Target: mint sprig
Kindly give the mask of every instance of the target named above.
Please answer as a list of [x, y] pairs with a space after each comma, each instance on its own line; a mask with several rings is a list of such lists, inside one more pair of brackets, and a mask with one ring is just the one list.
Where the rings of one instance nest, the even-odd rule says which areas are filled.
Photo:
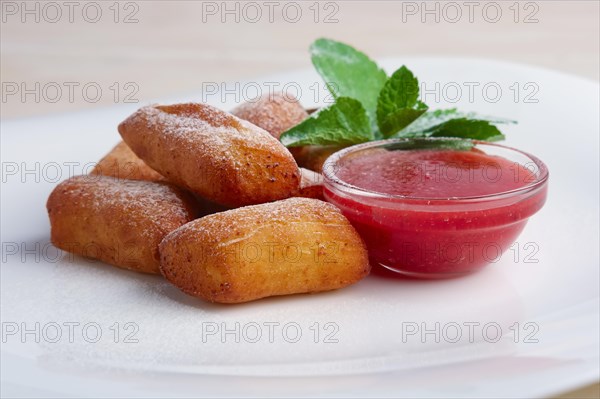
[[280, 138], [281, 142], [288, 147], [292, 147], [308, 145], [328, 145], [333, 144], [346, 145], [350, 145], [373, 140], [373, 135], [368, 117], [364, 108], [360, 102], [352, 98], [345, 97], [341, 97], [332, 105], [322, 109], [294, 127], [283, 133]]
[[419, 87], [418, 80], [408, 68], [402, 66], [386, 82], [379, 94], [377, 104], [377, 120], [379, 129], [384, 137], [389, 137], [402, 129], [411, 123], [428, 110], [427, 105], [418, 100], [419, 94]]
[[507, 119], [480, 115], [472, 112], [465, 113], [460, 111], [455, 108], [449, 108], [451, 109], [446, 109], [431, 111], [424, 114], [407, 127], [395, 134], [396, 137], [402, 137], [425, 136], [429, 133], [440, 129], [441, 126], [452, 120], [460, 119], [463, 120], [468, 120], [487, 121], [490, 125], [503, 124], [513, 124], [517, 122], [515, 121]]
[[[498, 141], [506, 138], [496, 125], [516, 122], [500, 118], [482, 116], [472, 113], [467, 113], [452, 109], [429, 111], [428, 106], [419, 100], [419, 87], [418, 80], [406, 66], [402, 66], [388, 78], [385, 72], [365, 54], [343, 43], [327, 39], [318, 39], [310, 47], [312, 62], [336, 100], [333, 104], [312, 115], [300, 124], [283, 133], [280, 138], [283, 144], [289, 147], [308, 145], [348, 145], [390, 137], [451, 137], [469, 140]], [[442, 145], [443, 141], [437, 140], [433, 145]]]
[[497, 141], [504, 140], [505, 137], [496, 126], [491, 124], [489, 121], [479, 120], [471, 120], [464, 118], [453, 119], [432, 128], [427, 132], [426, 136], [435, 137], [453, 137], [478, 140], [487, 141]]
[[365, 54], [344, 43], [322, 38], [316, 40], [310, 47], [311, 60], [317, 71], [321, 75], [333, 97], [336, 99], [340, 97], [348, 97], [358, 100], [363, 106], [367, 113], [372, 124], [375, 125], [375, 114], [377, 106], [377, 98], [387, 79], [387, 73]]

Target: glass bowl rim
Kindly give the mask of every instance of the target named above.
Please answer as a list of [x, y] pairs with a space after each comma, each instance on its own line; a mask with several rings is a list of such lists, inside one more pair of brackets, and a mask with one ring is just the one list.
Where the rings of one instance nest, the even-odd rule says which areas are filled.
[[549, 172], [547, 166], [538, 158], [533, 155], [515, 148], [491, 142], [476, 140], [471, 140], [475, 146], [482, 145], [497, 147], [517, 153], [526, 157], [534, 162], [539, 171], [538, 175], [534, 181], [516, 189], [489, 194], [474, 196], [444, 197], [425, 197], [390, 194], [370, 190], [353, 185], [338, 178], [335, 172], [335, 166], [343, 157], [366, 149], [379, 148], [399, 143], [405, 143], [413, 141], [431, 141], [466, 140], [461, 138], [431, 137], [424, 138], [397, 138], [380, 140], [357, 144], [340, 150], [334, 153], [327, 158], [322, 167], [322, 172], [325, 184], [329, 183], [338, 189], [360, 195], [364, 195], [372, 198], [405, 200], [434, 201], [453, 201], [488, 200], [497, 199], [509, 196], [513, 196], [535, 190], [543, 186], [547, 183], [549, 176]]

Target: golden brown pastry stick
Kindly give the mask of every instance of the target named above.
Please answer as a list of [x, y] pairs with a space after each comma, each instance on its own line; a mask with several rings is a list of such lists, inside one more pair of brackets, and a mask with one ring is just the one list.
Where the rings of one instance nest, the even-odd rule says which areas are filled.
[[348, 221], [335, 206], [319, 200], [304, 198], [291, 198], [285, 200], [253, 206], [244, 207], [207, 216], [189, 223], [169, 234], [160, 245], [161, 271], [166, 278], [184, 292], [213, 302], [230, 303], [240, 303], [270, 296], [326, 291], [341, 288], [357, 282], [367, 275], [370, 269], [366, 249], [361, 239]]
[[[309, 112], [303, 108], [295, 98], [287, 96], [281, 93], [274, 93], [271, 95], [265, 95], [256, 101], [244, 103], [231, 111], [233, 115], [250, 122], [266, 130], [274, 137], [279, 139], [282, 133], [300, 123], [309, 116]], [[339, 146], [310, 146], [292, 147], [288, 149], [294, 157], [299, 167], [302, 167], [320, 173], [324, 162], [333, 153], [343, 148]]]
[[278, 139], [283, 132], [298, 124], [308, 117], [308, 113], [293, 96], [286, 95], [282, 93], [272, 93], [261, 96], [258, 100], [246, 102], [233, 109], [231, 113], [237, 117], [248, 121], [270, 133], [274, 137]]
[[231, 207], [262, 203], [290, 197], [299, 191], [300, 174], [295, 161], [289, 151], [266, 131], [209, 105], [192, 103], [167, 106], [151, 106], [142, 108], [119, 125], [119, 132], [125, 141], [140, 158], [170, 181], [214, 202]]
[[164, 177], [150, 167], [142, 160], [129, 148], [125, 142], [121, 141], [106, 155], [100, 160], [90, 174], [93, 175], [99, 175], [110, 176], [118, 178], [137, 180], [158, 181], [165, 181]]
[[110, 177], [89, 175], [74, 177], [59, 184], [48, 198], [47, 207], [51, 225], [51, 241], [58, 248], [87, 257], [94, 258], [119, 267], [147, 273], [159, 273], [159, 258], [158, 245], [167, 234], [184, 224], [194, 219], [197, 213], [195, 202], [190, 194], [170, 184], [137, 180], [127, 180]]

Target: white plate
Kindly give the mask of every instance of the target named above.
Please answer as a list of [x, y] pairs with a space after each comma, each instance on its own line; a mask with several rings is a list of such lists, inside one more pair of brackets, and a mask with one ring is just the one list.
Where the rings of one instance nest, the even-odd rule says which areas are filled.
[[[525, 397], [546, 396], [598, 380], [599, 259], [598, 254], [599, 84], [553, 71], [479, 59], [387, 59], [382, 62], [389, 71], [405, 62], [431, 90], [438, 81], [442, 97], [436, 107], [456, 105], [443, 102], [455, 97], [457, 85], [464, 90], [459, 107], [520, 120], [518, 125], [507, 128], [507, 144], [535, 154], [547, 163], [551, 174], [549, 201], [530, 221], [514, 249], [480, 273], [454, 280], [426, 282], [399, 280], [373, 275], [351, 288], [329, 293], [268, 299], [237, 306], [211, 305], [184, 295], [157, 276], [144, 276], [66, 255], [56, 259], [57, 251], [48, 244], [49, 228], [44, 202], [57, 181], [82, 172], [119, 140], [115, 126], [140, 104], [132, 104], [97, 111], [2, 122], [2, 266], [1, 270], [2, 368], [2, 396], [282, 396]], [[321, 80], [310, 70], [263, 78], [257, 82], [292, 82], [302, 89], [302, 102], [309, 107], [315, 100], [311, 85]], [[413, 326], [432, 329], [440, 322], [440, 343], [435, 343], [435, 334], [402, 335]], [[239, 343], [234, 332], [223, 336], [203, 334], [213, 327], [234, 329], [240, 323]], [[216, 95], [205, 99], [228, 110], [236, 102], [231, 94], [223, 104]], [[200, 92], [159, 102], [202, 100]], [[479, 82], [471, 99], [465, 82]], [[470, 343], [468, 322], [477, 323]], [[498, 86], [504, 91], [498, 102], [493, 102]], [[451, 344], [459, 325], [463, 337]], [[39, 333], [22, 334], [24, 329], [35, 329], [39, 322]], [[493, 342], [499, 327], [503, 335]], [[487, 97], [480, 91], [487, 82]], [[97, 328], [103, 335], [94, 342]], [[437, 102], [431, 93], [428, 102]], [[255, 342], [258, 330], [263, 336]]]

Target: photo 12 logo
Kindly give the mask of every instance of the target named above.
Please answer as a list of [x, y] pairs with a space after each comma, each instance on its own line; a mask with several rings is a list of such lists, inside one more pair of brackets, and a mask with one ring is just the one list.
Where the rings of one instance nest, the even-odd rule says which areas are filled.
[[[48, 162], [35, 162], [31, 163], [11, 161], [4, 161], [1, 165], [1, 180], [3, 184], [10, 181], [14, 182], [27, 183], [31, 182], [36, 183], [44, 182], [47, 183], [56, 183], [78, 175], [87, 175], [92, 172], [98, 164], [97, 162], [88, 162], [84, 163], [76, 161], [70, 161], [58, 162], [54, 161]], [[129, 175], [124, 172], [135, 173], [133, 164], [130, 172], [129, 169], [123, 171], [123, 179]], [[95, 176], [90, 176], [91, 180]]]
[[21, 322], [7, 321], [1, 323], [2, 337], [2, 343], [18, 342], [23, 343], [76, 343], [80, 342], [92, 344], [102, 341], [107, 341], [115, 343], [139, 343], [139, 339], [136, 337], [139, 331], [139, 325], [134, 322], [115, 322], [108, 324], [104, 324], [92, 321], [86, 322], [79, 322], [69, 321], [57, 322], [53, 321], [44, 323], [38, 322]]
[[540, 6], [538, 2], [525, 1], [502, 1], [498, 2], [490, 1], [483, 2], [475, 1], [466, 1], [462, 2], [448, 1], [401, 1], [401, 21], [405, 23], [414, 21], [418, 21], [422, 23], [446, 23], [453, 24], [461, 22], [475, 23], [476, 22], [497, 23], [505, 20], [509, 20], [515, 23], [521, 23], [530, 24], [539, 22], [538, 15], [540, 10]]
[[203, 343], [214, 342], [229, 343], [227, 342], [240, 343], [256, 343], [261, 342], [274, 343], [277, 341], [293, 344], [303, 341], [315, 343], [323, 343], [328, 344], [335, 343], [339, 343], [338, 333], [340, 329], [338, 324], [334, 322], [327, 322], [323, 323], [315, 322], [308, 324], [303, 324], [295, 321], [283, 322], [272, 322], [248, 322], [244, 323], [236, 322], [203, 322], [201, 326], [201, 335]]
[[478, 243], [480, 242], [414, 242], [402, 242], [400, 246], [402, 250], [398, 260], [401, 263], [407, 263], [412, 264], [428, 260], [432, 260], [440, 263], [449, 264], [459, 264], [466, 261], [471, 263], [483, 260], [487, 263], [498, 263], [506, 254], [506, 259], [510, 259], [514, 263], [531, 264], [535, 264], [539, 263], [539, 257], [540, 245], [536, 242], [530, 241], [522, 243], [515, 242], [507, 248], [503, 248], [499, 243], [493, 241]]
[[335, 103], [335, 99], [330, 91], [336, 91], [338, 86], [336, 82], [330, 82], [324, 83], [316, 81], [308, 85], [304, 85], [294, 81], [281, 82], [271, 81], [264, 81], [260, 82], [250, 81], [248, 82], [202, 82], [202, 93], [201, 102], [205, 102], [217, 101], [223, 103], [230, 101], [236, 104], [240, 104], [246, 102], [253, 103], [264, 97], [271, 97], [277, 93], [281, 93], [283, 100], [290, 102], [294, 102], [298, 101], [303, 102], [323, 103], [327, 105]]
[[492, 81], [476, 82], [478, 81], [469, 81], [429, 82], [423, 81], [418, 85], [420, 86], [419, 95], [420, 100], [428, 104], [435, 103], [437, 104], [443, 102], [453, 104], [460, 102], [467, 102], [471, 104], [484, 102], [494, 104], [499, 102], [504, 98], [515, 103], [531, 104], [535, 104], [539, 103], [538, 95], [540, 91], [540, 87], [537, 82], [529, 81], [521, 82], [515, 81], [508, 84]]
[[98, 103], [104, 96], [109, 95], [114, 103], [138, 103], [139, 101], [136, 96], [139, 91], [139, 85], [134, 82], [114, 82], [110, 84], [101, 84], [97, 82], [75, 82], [71, 81], [59, 82], [54, 81], [50, 82], [24, 82], [2, 81], [2, 103], [5, 104], [12, 101], [24, 103], [53, 103], [64, 102], [73, 103], [82, 101], [88, 103]]
[[82, 22], [94, 24], [104, 21], [111, 21], [115, 23], [135, 24], [139, 22], [138, 16], [140, 9], [139, 3], [130, 1], [19, 1], [1, 1], [0, 8], [2, 23], [46, 23], [50, 24], [65, 23], [77, 23]]
[[448, 322], [444, 323], [438, 322], [433, 323], [421, 322], [402, 322], [402, 342], [405, 343], [416, 340], [422, 343], [449, 343], [451, 344], [465, 341], [469, 343], [479, 342], [496, 343], [500, 341], [505, 335], [510, 335], [514, 343], [538, 343], [539, 339], [537, 335], [540, 329], [539, 324], [532, 322], [516, 322], [509, 326], [507, 331], [503, 329], [500, 323], [493, 321], [483, 323], [481, 322], [467, 321], [465, 322]]
[[202, 2], [202, 14], [201, 19], [203, 23], [212, 22], [229, 23], [257, 23], [262, 22], [273, 23], [279, 21], [283, 21], [289, 23], [297, 23], [304, 20], [319, 23], [330, 24], [339, 22], [338, 16], [340, 9], [339, 3], [330, 1], [324, 2], [316, 1], [312, 2], [304, 1], [297, 2], [293, 1], [266, 1], [262, 2], [248, 1], [222, 1], [218, 2], [208, 1]]

